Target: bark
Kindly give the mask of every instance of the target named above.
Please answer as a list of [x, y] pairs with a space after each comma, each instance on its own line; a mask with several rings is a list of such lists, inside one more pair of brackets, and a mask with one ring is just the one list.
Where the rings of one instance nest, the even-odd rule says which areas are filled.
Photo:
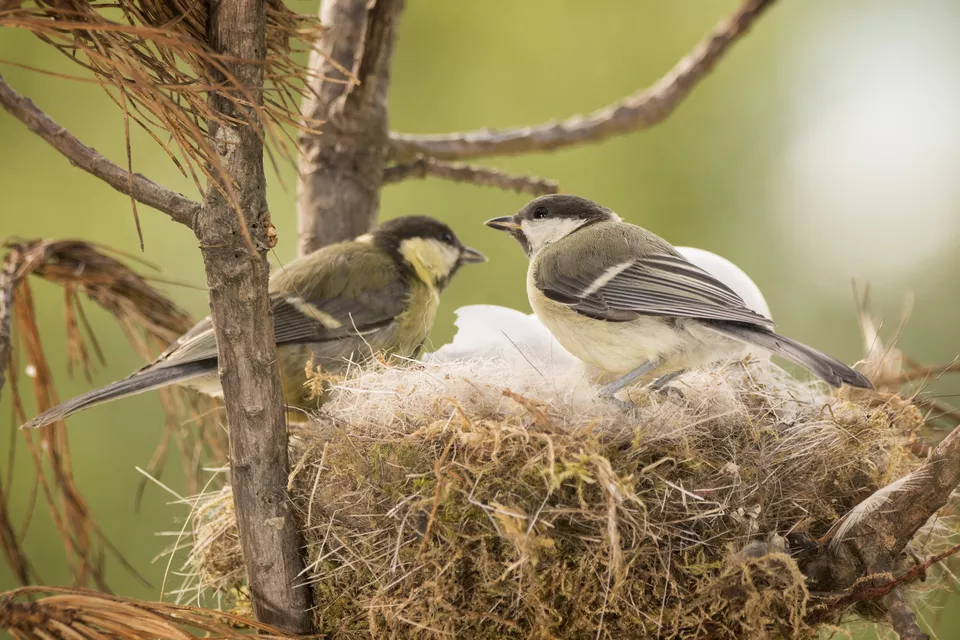
[[863, 518], [836, 548], [827, 550], [803, 569], [810, 580], [812, 588], [819, 591], [840, 591], [854, 586], [863, 576], [892, 571], [897, 567], [900, 555], [919, 529], [948, 502], [952, 493], [960, 483], [960, 426], [936, 446], [922, 466], [913, 472], [921, 481], [914, 483], [907, 489], [893, 493], [883, 507]]
[[[293, 586], [301, 581], [303, 541], [286, 490], [288, 466], [286, 426], [268, 300], [268, 264], [265, 258], [272, 228], [266, 202], [262, 139], [258, 135], [259, 122], [250, 107], [241, 108], [224, 95], [211, 95], [211, 108], [226, 117], [209, 125], [222, 168], [232, 181], [255, 252], [250, 249], [238, 212], [216, 183], [208, 185], [204, 206], [198, 217], [197, 228], [207, 276], [229, 432], [232, 485], [244, 560], [255, 613], [260, 621], [296, 634], [311, 632], [309, 588]], [[211, 1], [208, 35], [213, 48], [226, 56], [224, 65], [249, 93], [235, 98], [262, 100], [263, 66], [266, 51], [264, 0]]]
[[306, 118], [325, 121], [320, 135], [301, 133], [298, 192], [299, 248], [301, 256], [325, 245], [363, 234], [375, 225], [388, 147], [387, 95], [390, 79], [390, 65], [399, 19], [404, 5], [403, 0], [324, 0], [320, 13], [321, 20], [328, 30], [321, 39], [318, 51], [312, 52], [310, 61], [311, 93], [305, 101], [303, 113]]

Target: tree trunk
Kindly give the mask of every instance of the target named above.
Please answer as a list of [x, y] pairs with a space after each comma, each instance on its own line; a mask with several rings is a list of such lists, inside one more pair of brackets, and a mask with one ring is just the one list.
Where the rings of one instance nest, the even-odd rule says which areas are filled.
[[[390, 78], [390, 64], [403, 0], [324, 0], [320, 13], [321, 21], [329, 28], [320, 41], [320, 52], [312, 51], [310, 63], [312, 93], [305, 99], [303, 114], [307, 119], [324, 121], [321, 135], [301, 134], [298, 191], [299, 249], [301, 256], [328, 244], [351, 238], [369, 231], [376, 222], [388, 146], [387, 96]], [[354, 83], [337, 67], [352, 71]]]
[[[237, 210], [214, 181], [209, 184], [196, 229], [203, 254], [218, 350], [220, 380], [223, 388], [229, 432], [232, 486], [244, 558], [255, 614], [259, 620], [294, 633], [311, 632], [309, 588], [293, 588], [303, 568], [303, 541], [286, 493], [288, 461], [286, 428], [268, 295], [268, 229], [272, 228], [266, 202], [262, 139], [258, 135], [259, 120], [250, 107], [241, 108], [225, 95], [213, 94], [210, 99], [213, 109], [224, 116], [222, 122], [208, 124], [223, 170], [232, 181], [256, 252], [250, 250]], [[229, 57], [223, 64], [250, 92], [236, 99], [262, 101], [263, 67], [255, 62], [266, 57], [264, 0], [228, 0], [210, 3], [209, 39], [215, 50]]]

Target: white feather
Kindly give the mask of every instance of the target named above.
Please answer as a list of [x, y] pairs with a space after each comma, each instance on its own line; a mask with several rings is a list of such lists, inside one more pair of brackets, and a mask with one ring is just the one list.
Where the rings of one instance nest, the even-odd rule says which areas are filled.
[[834, 551], [840, 546], [850, 532], [854, 530], [866, 517], [882, 508], [894, 493], [911, 487], [924, 479], [917, 472], [913, 472], [879, 489], [854, 507], [835, 527], [835, 531], [829, 543], [829, 548]]

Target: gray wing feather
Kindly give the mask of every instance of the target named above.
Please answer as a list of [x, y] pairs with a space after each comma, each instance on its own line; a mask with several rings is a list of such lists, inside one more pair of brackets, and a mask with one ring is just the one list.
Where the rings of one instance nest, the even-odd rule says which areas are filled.
[[389, 324], [401, 313], [408, 295], [406, 282], [398, 278], [386, 287], [375, 292], [362, 292], [351, 298], [341, 296], [321, 301], [309, 301], [309, 306], [303, 304], [302, 300], [295, 298], [275, 296], [273, 302], [275, 341], [279, 344], [302, 342], [316, 343], [368, 334]]
[[732, 289], [678, 254], [669, 251], [664, 243], [654, 252], [629, 249], [629, 245], [619, 245], [629, 250], [604, 260], [597, 260], [595, 253], [582, 260], [559, 247], [543, 258], [536, 274], [537, 287], [549, 298], [566, 305], [584, 315], [604, 320], [622, 322], [642, 316], [658, 316], [730, 321], [772, 327], [773, 322], [747, 308], [742, 300]]
[[[277, 344], [314, 343], [345, 339], [353, 336], [366, 335], [389, 325], [402, 310], [408, 295], [407, 285], [400, 277], [375, 292], [360, 292], [352, 297], [338, 296], [323, 300], [304, 301], [297, 296], [271, 295], [271, 302], [274, 319], [275, 340]], [[149, 367], [164, 367], [205, 360], [218, 356], [211, 319], [207, 317], [196, 324]]]

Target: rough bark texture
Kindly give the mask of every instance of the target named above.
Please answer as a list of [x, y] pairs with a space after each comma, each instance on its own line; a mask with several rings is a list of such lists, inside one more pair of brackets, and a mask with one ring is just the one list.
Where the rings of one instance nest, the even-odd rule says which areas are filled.
[[[387, 95], [390, 77], [390, 63], [403, 0], [324, 0], [320, 13], [322, 22], [328, 29], [320, 43], [320, 52], [312, 51], [310, 64], [313, 95], [309, 94], [302, 111], [306, 117], [325, 121], [321, 135], [301, 134], [300, 175], [298, 190], [299, 248], [301, 254], [309, 253], [325, 245], [364, 234], [375, 224], [388, 149]], [[350, 70], [356, 82], [344, 84], [350, 78], [341, 69]]]
[[[268, 300], [268, 265], [264, 254], [270, 243], [267, 233], [271, 225], [266, 203], [262, 142], [254, 125], [210, 123], [210, 130], [223, 168], [233, 181], [256, 253], [250, 251], [237, 212], [215, 183], [208, 186], [205, 204], [198, 218], [197, 231], [204, 259], [218, 351], [220, 380], [223, 388], [229, 432], [232, 484], [245, 565], [256, 617], [262, 622], [296, 633], [310, 633], [310, 593], [306, 587], [293, 588], [303, 567], [303, 541], [285, 489], [288, 469], [286, 426]], [[233, 58], [224, 64], [258, 101], [262, 99], [263, 67], [255, 63], [266, 56], [264, 0], [211, 0], [209, 38], [215, 50]], [[241, 109], [222, 95], [211, 96], [211, 107], [225, 116], [223, 123], [256, 122], [250, 109]]]
[[935, 448], [922, 466], [914, 472], [923, 481], [915, 483], [908, 489], [893, 493], [883, 507], [866, 516], [834, 551], [826, 551], [803, 569], [811, 582], [811, 588], [820, 591], [839, 591], [850, 588], [863, 576], [895, 570], [901, 553], [919, 529], [948, 502], [952, 492], [960, 483], [960, 427], [957, 427]]

